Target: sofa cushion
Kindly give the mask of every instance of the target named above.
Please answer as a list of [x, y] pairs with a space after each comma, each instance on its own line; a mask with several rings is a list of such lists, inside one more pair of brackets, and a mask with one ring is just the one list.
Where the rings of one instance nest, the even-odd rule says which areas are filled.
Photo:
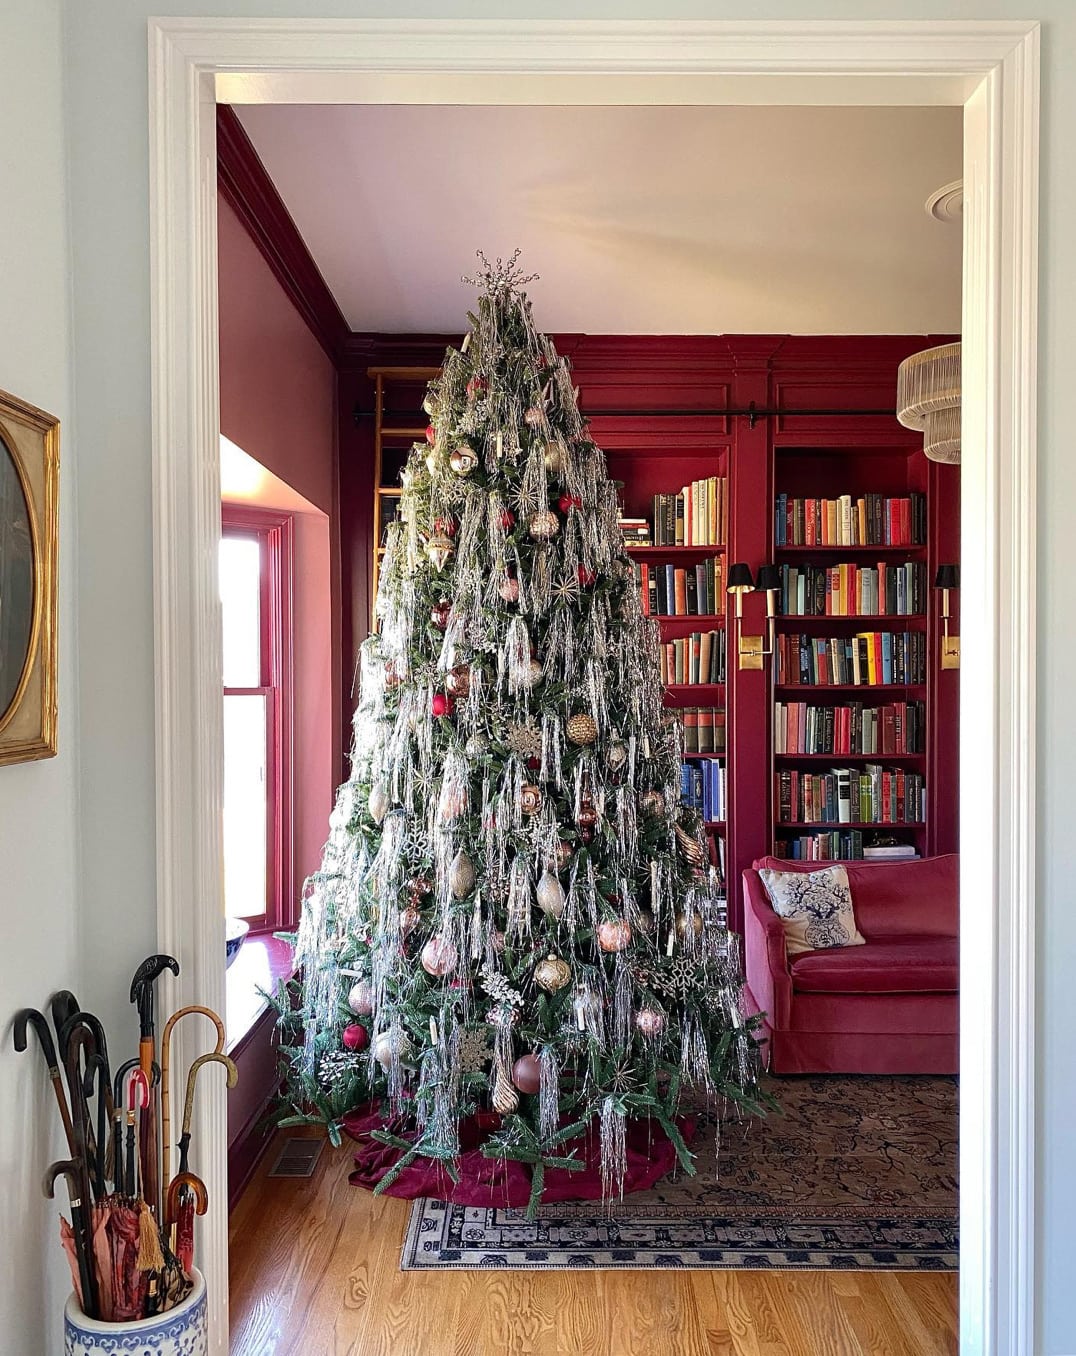
[[759, 875], [784, 929], [786, 950], [789, 957], [817, 948], [838, 948], [863, 945], [864, 939], [856, 925], [847, 873], [843, 864], [806, 873], [761, 869]]
[[946, 993], [959, 991], [958, 944], [955, 938], [911, 937], [882, 943], [869, 941], [861, 947], [808, 952], [791, 959], [791, 973], [794, 993]]
[[[958, 855], [948, 854], [924, 859], [879, 862], [853, 861], [845, 863], [858, 927], [869, 942], [908, 936], [957, 937], [958, 930], [959, 892]], [[757, 870], [810, 871], [819, 869], [818, 862], [798, 862], [766, 856], [753, 863]]]

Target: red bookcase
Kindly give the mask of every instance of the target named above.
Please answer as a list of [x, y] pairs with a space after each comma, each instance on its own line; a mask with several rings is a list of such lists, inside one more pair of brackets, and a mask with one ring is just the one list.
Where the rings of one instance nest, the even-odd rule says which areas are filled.
[[[725, 575], [731, 562], [792, 567], [912, 563], [921, 569], [921, 615], [905, 617], [777, 617], [775, 635], [851, 638], [861, 631], [910, 632], [922, 637], [922, 679], [873, 688], [776, 682], [773, 656], [758, 671], [737, 667], [735, 629], [721, 604], [714, 615], [663, 617], [658, 621], [664, 641], [700, 630], [726, 632], [727, 668], [725, 685], [670, 685], [666, 702], [681, 709], [701, 707], [725, 713], [725, 750], [725, 819], [708, 827], [713, 860], [725, 865], [730, 921], [738, 929], [742, 915], [740, 873], [754, 859], [823, 829], [820, 824], [781, 823], [774, 791], [781, 771], [805, 774], [877, 764], [895, 773], [920, 776], [926, 788], [926, 811], [916, 823], [840, 827], [867, 835], [885, 833], [927, 855], [957, 850], [958, 670], [940, 670], [940, 613], [933, 581], [938, 564], [959, 562], [959, 468], [926, 462], [919, 439], [886, 413], [894, 405], [897, 366], [904, 357], [949, 336], [558, 336], [554, 342], [572, 362], [582, 407], [622, 489], [625, 516], [650, 518], [654, 494], [676, 492], [693, 480], [722, 475], [728, 483], [727, 541], [717, 546], [631, 548], [634, 559], [655, 566], [719, 558]], [[435, 366], [450, 339], [418, 336], [354, 335], [341, 375], [341, 475], [346, 583], [351, 585], [349, 614], [354, 648], [362, 639], [371, 604], [375, 389], [368, 368]], [[913, 493], [925, 495], [925, 542], [906, 546], [776, 545], [775, 511], [778, 494], [811, 499], [876, 494], [901, 500]], [[775, 753], [774, 714], [777, 701], [816, 706], [918, 704], [923, 734], [915, 752], [872, 756]], [[755, 592], [744, 599], [743, 634], [767, 636], [765, 598]]]

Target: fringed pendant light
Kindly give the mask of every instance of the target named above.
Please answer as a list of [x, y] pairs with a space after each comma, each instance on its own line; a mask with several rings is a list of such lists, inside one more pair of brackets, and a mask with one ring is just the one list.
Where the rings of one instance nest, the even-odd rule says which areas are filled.
[[957, 342], [929, 349], [912, 355], [901, 363], [898, 370], [896, 411], [899, 422], [906, 427], [924, 432], [924, 453], [931, 460], [948, 463], [959, 463], [961, 446], [960, 415], [961, 393], [961, 344]]

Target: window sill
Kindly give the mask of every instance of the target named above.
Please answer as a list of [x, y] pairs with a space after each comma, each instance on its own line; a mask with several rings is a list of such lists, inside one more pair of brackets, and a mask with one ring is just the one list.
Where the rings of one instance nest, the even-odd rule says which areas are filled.
[[247, 937], [234, 961], [226, 973], [226, 1011], [227, 1053], [231, 1056], [244, 1041], [270, 1006], [262, 991], [274, 992], [281, 980], [289, 980], [295, 973], [294, 952], [290, 944], [270, 934], [254, 934]]

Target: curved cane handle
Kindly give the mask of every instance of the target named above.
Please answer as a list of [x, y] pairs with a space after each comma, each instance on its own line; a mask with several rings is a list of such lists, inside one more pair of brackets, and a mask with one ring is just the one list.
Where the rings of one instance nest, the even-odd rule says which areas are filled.
[[179, 1199], [181, 1190], [185, 1187], [190, 1189], [195, 1199], [195, 1208], [197, 1216], [204, 1216], [208, 1208], [208, 1194], [204, 1182], [194, 1174], [187, 1172], [178, 1174], [170, 1181], [166, 1196], [165, 1221], [169, 1227], [178, 1219]]

